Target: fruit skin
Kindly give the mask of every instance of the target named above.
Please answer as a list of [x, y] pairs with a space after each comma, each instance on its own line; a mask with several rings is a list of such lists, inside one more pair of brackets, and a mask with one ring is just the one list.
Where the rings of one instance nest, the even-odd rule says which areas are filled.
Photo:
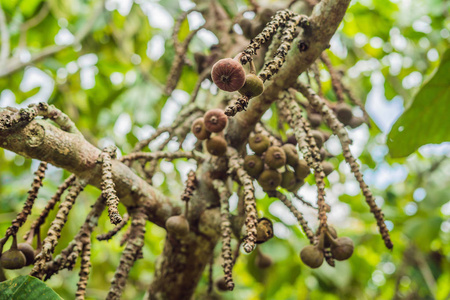
[[182, 215], [177, 215], [179, 216], [173, 216], [168, 218], [165, 223], [166, 229], [170, 234], [172, 234], [180, 236], [184, 236], [188, 234], [189, 232], [189, 223], [186, 218]]
[[263, 82], [257, 75], [253, 74], [249, 74], [246, 76], [246, 80], [244, 85], [240, 90], [239, 88], [239, 93], [250, 98], [255, 97], [263, 93], [264, 89], [264, 85]]
[[0, 261], [1, 266], [6, 269], [20, 269], [25, 266], [26, 262], [26, 258], [24, 254], [19, 250], [16, 248], [11, 248], [3, 253], [1, 256]]
[[223, 110], [219, 109], [211, 109], [204, 114], [204, 123], [206, 130], [210, 131], [211, 132], [220, 132], [225, 129], [226, 126], [228, 121], [228, 117], [225, 114]]
[[265, 156], [264, 161], [269, 167], [273, 169], [277, 169], [284, 166], [286, 163], [286, 155], [284, 151], [281, 147], [273, 146], [272, 146], [267, 149]]
[[292, 144], [288, 143], [286, 143], [281, 147], [284, 151], [286, 155], [286, 163], [291, 166], [295, 167], [297, 164], [299, 159], [296, 146]]
[[322, 250], [320, 250], [317, 246], [309, 245], [303, 248], [300, 253], [300, 257], [304, 264], [314, 269], [320, 267], [322, 264], [324, 259], [324, 255]]
[[231, 58], [225, 58], [218, 61], [213, 65], [211, 73], [212, 79], [217, 86], [222, 90], [232, 92], [239, 90], [245, 83], [245, 71], [241, 64], [238, 61]]
[[206, 147], [208, 152], [213, 155], [217, 156], [221, 156], [225, 154], [227, 149], [227, 143], [223, 137], [219, 136], [215, 136], [211, 138], [209, 138], [206, 142]]
[[258, 179], [258, 183], [260, 184], [264, 191], [274, 191], [280, 185], [282, 176], [281, 175], [278, 171], [271, 169], [267, 169], [262, 172]]
[[191, 128], [192, 133], [196, 136], [198, 140], [204, 140], [210, 137], [211, 134], [212, 133], [207, 130], [206, 129], [204, 122], [204, 118], [199, 118], [195, 120], [192, 125]]
[[310, 169], [305, 160], [301, 159], [299, 159], [297, 164], [295, 168], [295, 172], [297, 179], [302, 180], [306, 178], [310, 173]]
[[282, 187], [288, 190], [289, 191], [293, 190], [296, 186], [297, 184], [297, 180], [294, 172], [287, 170], [282, 174], [281, 188]]
[[228, 286], [227, 288], [227, 284], [224, 277], [221, 278], [215, 281], [215, 284], [218, 290], [222, 292], [229, 291]]
[[322, 122], [322, 116], [319, 114], [315, 113], [312, 113], [308, 114], [308, 119], [312, 128], [316, 128], [320, 126]]
[[341, 237], [332, 241], [330, 248], [333, 258], [339, 261], [345, 260], [351, 257], [353, 253], [354, 248], [354, 244], [352, 240], [350, 238], [346, 237]]
[[271, 221], [266, 218], [262, 218], [258, 220], [257, 229], [257, 239], [255, 243], [260, 244], [265, 242], [273, 237], [273, 225]]
[[245, 170], [251, 177], [256, 178], [261, 174], [264, 168], [264, 164], [262, 160], [259, 156], [255, 155], [247, 155], [244, 159], [244, 168]]
[[320, 164], [322, 164], [322, 167], [325, 174], [325, 176], [327, 176], [333, 172], [334, 171], [334, 167], [333, 164], [327, 161], [324, 161]]
[[351, 107], [347, 104], [342, 102], [342, 103], [337, 104], [335, 108], [336, 114], [337, 119], [345, 125], [350, 125], [350, 122], [353, 116]]
[[33, 264], [35, 259], [35, 251], [33, 247], [28, 243], [21, 243], [17, 245], [18, 249], [19, 250], [23, 253], [26, 259], [26, 263], [25, 266], [27, 266]]
[[270, 141], [268, 137], [262, 134], [255, 134], [255, 135], [249, 138], [249, 147], [256, 153], [254, 154], [260, 155], [266, 151], [269, 147], [270, 145]]
[[319, 149], [323, 146], [324, 140], [324, 138], [322, 132], [317, 130], [312, 130], [311, 133], [314, 138], [316, 144]]

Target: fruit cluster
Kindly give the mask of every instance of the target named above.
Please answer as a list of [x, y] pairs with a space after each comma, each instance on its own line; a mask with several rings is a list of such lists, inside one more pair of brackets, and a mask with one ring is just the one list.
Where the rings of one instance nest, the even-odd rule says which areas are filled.
[[35, 257], [39, 251], [34, 249], [30, 244], [26, 242], [17, 244], [17, 240], [16, 236], [13, 236], [13, 242], [10, 249], [1, 254], [0, 260], [0, 264], [3, 268], [8, 269], [21, 269], [22, 267], [30, 265], [34, 263]]
[[227, 149], [227, 143], [224, 137], [223, 131], [227, 124], [228, 118], [221, 109], [211, 109], [204, 114], [204, 116], [195, 120], [192, 125], [191, 128], [192, 133], [196, 136], [198, 140], [206, 140], [206, 148], [209, 153], [216, 156], [220, 156], [224, 155]]
[[[304, 263], [311, 268], [317, 268], [321, 266], [323, 262], [326, 257], [327, 253], [330, 253], [332, 258], [339, 261], [342, 261], [350, 258], [353, 253], [354, 247], [353, 241], [347, 237], [337, 237], [337, 232], [333, 227], [328, 225], [325, 231], [319, 235], [317, 243], [314, 245], [309, 245], [303, 248], [300, 253], [300, 257], [303, 262]], [[330, 264], [329, 260], [326, 261]]]

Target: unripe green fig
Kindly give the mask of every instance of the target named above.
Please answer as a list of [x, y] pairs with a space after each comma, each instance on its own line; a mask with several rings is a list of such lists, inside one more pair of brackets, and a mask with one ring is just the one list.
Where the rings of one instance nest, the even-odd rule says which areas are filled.
[[286, 163], [286, 155], [283, 149], [280, 147], [274, 146], [272, 146], [267, 149], [265, 156], [264, 161], [269, 167], [273, 169], [277, 169], [284, 166]]
[[323, 146], [324, 141], [324, 137], [321, 131], [317, 130], [311, 130], [311, 133], [314, 139], [316, 144], [319, 149]]
[[324, 256], [323, 251], [316, 246], [310, 245], [308, 245], [303, 248], [300, 253], [300, 257], [304, 264], [310, 267], [311, 268], [317, 268], [321, 266], [323, 262], [324, 258]]
[[227, 149], [227, 143], [223, 137], [221, 136], [216, 136], [209, 138], [206, 142], [206, 148], [209, 153], [216, 156], [221, 156], [225, 154]]
[[315, 113], [311, 113], [309, 114], [308, 115], [308, 121], [309, 121], [312, 128], [316, 128], [320, 126], [322, 122], [322, 116], [319, 114]]
[[262, 218], [258, 220], [257, 227], [257, 238], [256, 243], [258, 244], [263, 243], [272, 238], [273, 236], [273, 225], [271, 221], [266, 218]]
[[280, 185], [282, 177], [280, 173], [278, 171], [271, 169], [267, 169], [262, 172], [258, 179], [258, 183], [260, 184], [264, 191], [268, 192], [269, 191], [274, 191]]
[[335, 108], [336, 116], [339, 121], [345, 125], [349, 125], [351, 120], [353, 116], [352, 112], [352, 108], [347, 104], [343, 102], [342, 102], [338, 104], [337, 104]]
[[0, 260], [0, 264], [3, 268], [8, 269], [20, 269], [25, 266], [26, 262], [26, 258], [24, 254], [17, 248], [17, 240], [16, 236], [13, 236], [13, 242], [10, 249], [1, 254]]
[[253, 74], [249, 74], [246, 76], [246, 80], [244, 85], [240, 90], [239, 88], [239, 93], [250, 98], [255, 97], [263, 93], [264, 89], [264, 84], [263, 82], [257, 75]]
[[281, 148], [284, 150], [286, 157], [286, 163], [291, 166], [294, 167], [297, 165], [299, 159], [297, 149], [295, 145], [289, 143], [285, 143]]
[[270, 145], [270, 141], [268, 137], [262, 134], [256, 134], [249, 138], [249, 146], [251, 150], [255, 152], [255, 154], [260, 155], [266, 151], [269, 147]]
[[302, 180], [306, 178], [310, 173], [310, 169], [306, 161], [302, 159], [300, 159], [297, 164], [295, 168], [295, 172], [297, 179]]
[[247, 155], [244, 159], [244, 168], [249, 175], [254, 178], [258, 178], [259, 176], [262, 172], [264, 168], [264, 164], [262, 160], [259, 156], [255, 155]]
[[334, 167], [333, 164], [327, 161], [322, 161], [324, 162], [321, 162], [322, 167], [325, 174], [325, 176], [327, 176], [333, 172], [334, 171]]
[[294, 172], [287, 170], [282, 174], [281, 188], [282, 187], [290, 191], [297, 185], [297, 180]]

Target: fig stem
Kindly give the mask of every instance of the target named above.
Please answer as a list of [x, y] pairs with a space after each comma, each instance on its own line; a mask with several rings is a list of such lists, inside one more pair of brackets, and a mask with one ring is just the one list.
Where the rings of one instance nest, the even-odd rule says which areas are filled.
[[256, 70], [255, 65], [253, 61], [254, 60], [251, 60], [249, 65], [250, 69], [250, 71], [249, 69], [250, 74], [256, 74]]
[[329, 232], [327, 227], [327, 230], [325, 232], [333, 245], [336, 246], [337, 246], [336, 240]]
[[13, 235], [13, 239], [12, 244], [10, 250], [14, 249], [15, 250], [19, 249], [17, 247], [17, 239], [16, 235]]

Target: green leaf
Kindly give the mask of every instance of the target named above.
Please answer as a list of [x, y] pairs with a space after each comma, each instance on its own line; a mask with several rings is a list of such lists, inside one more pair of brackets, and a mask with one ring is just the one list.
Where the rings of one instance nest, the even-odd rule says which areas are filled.
[[20, 276], [0, 283], [0, 300], [12, 299], [19, 300], [36, 299], [47, 300], [62, 299], [61, 297], [43, 282], [35, 277], [29, 276]]
[[446, 141], [450, 141], [450, 132], [448, 129], [450, 125], [450, 118], [448, 118], [448, 112], [450, 108], [450, 50], [447, 50], [444, 54], [439, 67], [437, 71], [434, 75], [421, 89], [417, 94], [411, 105], [400, 117], [393, 126], [388, 136], [387, 144], [392, 157], [396, 158], [408, 156], [421, 146], [426, 144], [433, 143], [438, 144]]

